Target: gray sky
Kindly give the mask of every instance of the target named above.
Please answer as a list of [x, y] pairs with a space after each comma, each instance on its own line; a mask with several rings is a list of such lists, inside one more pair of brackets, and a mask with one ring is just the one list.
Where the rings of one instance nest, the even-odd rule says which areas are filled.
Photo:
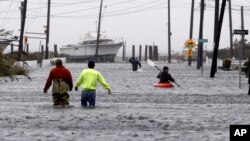
[[[167, 17], [167, 0], [103, 0], [103, 14], [101, 30], [106, 32], [108, 36], [116, 39], [121, 38], [127, 42], [127, 54], [131, 54], [131, 46], [134, 45], [137, 47], [141, 44], [143, 46], [153, 44], [158, 45], [160, 54], [168, 54], [167, 25], [168, 24]], [[100, 0], [52, 0], [51, 7], [50, 45], [50, 50], [53, 50], [53, 44], [58, 44], [58, 47], [68, 44], [74, 44], [78, 42], [81, 35], [82, 35], [89, 31], [96, 31], [98, 16], [99, 12]], [[181, 52], [184, 48], [184, 42], [189, 38], [191, 5], [191, 0], [171, 0], [171, 30], [172, 34], [171, 39], [171, 44], [173, 52]], [[28, 0], [28, 7], [26, 24], [25, 29], [26, 32], [43, 32], [43, 26], [46, 25], [47, 5], [47, 0]], [[20, 22], [20, 11], [19, 9], [21, 0], [0, 0], [1, 5], [0, 14], [0, 29], [14, 30], [14, 33], [19, 36]], [[206, 5], [204, 21], [204, 33], [203, 37], [209, 41], [204, 45], [208, 50], [212, 50], [214, 14], [214, 0], [206, 0]], [[232, 0], [233, 16], [233, 29], [241, 29], [240, 6], [244, 6], [245, 29], [250, 29], [250, 19], [248, 18], [250, 13], [250, 0]], [[220, 48], [229, 47], [229, 32], [228, 7], [226, 7], [223, 24]], [[197, 40], [199, 33], [199, 14], [200, 10], [199, 6], [200, 0], [195, 0], [194, 24], [193, 39]], [[31, 51], [38, 51], [40, 40], [30, 39], [29, 42]], [[41, 40], [41, 44], [45, 44], [45, 40]], [[237, 34], [233, 39], [240, 38]], [[248, 36], [244, 37], [249, 40]]]

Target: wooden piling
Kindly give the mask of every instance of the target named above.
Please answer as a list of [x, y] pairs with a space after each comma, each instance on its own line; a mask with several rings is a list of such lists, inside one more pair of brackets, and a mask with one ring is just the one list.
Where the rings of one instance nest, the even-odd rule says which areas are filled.
[[43, 55], [44, 51], [44, 45], [41, 45], [41, 52]]
[[153, 49], [154, 54], [153, 57], [154, 55], [154, 60], [157, 61], [158, 61], [158, 46], [154, 46], [154, 51]]
[[26, 44], [26, 52], [29, 53], [29, 44]]
[[135, 57], [135, 45], [132, 45], [132, 57]]
[[126, 53], [126, 40], [123, 45], [123, 50], [122, 57], [122, 61], [125, 61]]
[[14, 44], [11, 44], [11, 53], [13, 53], [14, 49]]
[[58, 57], [57, 46], [57, 44], [54, 44], [54, 57]]
[[148, 45], [145, 45], [145, 57], [144, 58], [146, 62], [147, 60], [148, 52], [147, 54], [148, 50]]
[[141, 59], [142, 47], [143, 46], [139, 45], [139, 61], [141, 61]]
[[149, 59], [153, 60], [153, 50], [152, 46], [149, 46]]

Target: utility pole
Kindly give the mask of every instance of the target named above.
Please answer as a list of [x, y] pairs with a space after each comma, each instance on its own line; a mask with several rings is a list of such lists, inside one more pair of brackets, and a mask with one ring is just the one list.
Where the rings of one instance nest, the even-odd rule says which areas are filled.
[[[244, 38], [244, 34], [242, 34], [242, 48], [240, 52], [242, 53], [242, 57], [241, 55], [242, 58], [239, 59], [245, 59], [245, 49], [244, 42], [245, 42]], [[241, 29], [244, 30], [244, 9], [242, 5], [241, 8]]]
[[233, 46], [233, 41], [232, 26], [232, 15], [231, 10], [232, 12], [231, 5], [231, 0], [228, 0], [229, 6], [229, 26], [230, 40], [230, 51], [231, 59], [234, 55]]
[[217, 31], [216, 38], [214, 47], [213, 56], [211, 70], [210, 77], [213, 78], [214, 78], [217, 66], [217, 60], [218, 52], [220, 37], [221, 33], [221, 29], [223, 21], [225, 8], [226, 4], [226, 0], [223, 0], [222, 3], [221, 8], [220, 15], [218, 23], [217, 28], [216, 27]]
[[221, 0], [215, 0], [215, 10], [214, 15], [215, 13], [214, 18], [214, 45], [215, 43], [216, 39], [216, 35], [218, 28], [217, 30], [218, 25], [219, 15], [219, 1]]
[[[189, 39], [192, 39], [193, 37], [193, 24], [194, 10], [194, 1], [196, 0], [192, 0], [191, 8], [191, 12], [190, 25], [190, 32]], [[191, 66], [192, 61], [192, 57], [190, 54], [188, 57], [188, 65]]]
[[20, 33], [19, 46], [19, 60], [21, 58], [21, 54], [20, 54], [23, 50], [23, 37], [25, 25], [26, 14], [27, 8], [27, 0], [24, 0], [24, 2], [21, 2], [21, 8], [20, 6], [21, 14], [21, 29]]
[[[219, 16], [219, 4], [220, 0], [215, 0], [215, 5], [214, 20], [214, 35], [213, 46], [215, 49], [215, 45], [217, 32], [218, 28], [217, 30], [218, 26]], [[215, 67], [215, 73], [217, 70], [217, 59], [214, 63]]]
[[194, 1], [196, 0], [192, 0], [191, 9], [191, 13], [190, 26], [190, 31], [189, 38], [192, 39], [193, 35], [193, 19], [194, 15], [193, 17], [194, 13]]
[[47, 19], [46, 34], [46, 44], [45, 55], [45, 59], [48, 59], [49, 53], [49, 39], [50, 25], [50, 8], [51, 0], [48, 0], [48, 7], [47, 11], [48, 9], [47, 14]]
[[171, 30], [170, 26], [171, 28], [170, 23], [170, 0], [168, 0], [168, 63], [171, 63], [171, 31], [170, 28]]
[[[204, 0], [201, 0], [201, 4], [200, 15], [200, 22], [199, 35], [199, 39], [203, 39], [203, 28], [204, 14], [204, 10], [205, 4]], [[203, 43], [199, 42], [201, 43], [198, 43], [198, 50], [197, 65], [197, 69], [201, 69], [199, 68], [203, 66]]]
[[98, 57], [98, 50], [99, 46], [100, 32], [100, 26], [101, 22], [102, 8], [103, 0], [101, 0], [100, 7], [99, 16], [98, 25], [97, 38], [96, 49], [95, 58], [97, 62], [99, 60], [97, 59]]
[[[242, 73], [241, 60], [245, 57], [244, 54], [244, 50], [243, 52], [244, 48], [244, 34], [242, 34], [241, 37], [241, 44], [240, 49], [239, 64], [239, 88], [241, 88], [241, 71]], [[241, 29], [244, 30], [244, 19], [243, 6], [241, 6]]]

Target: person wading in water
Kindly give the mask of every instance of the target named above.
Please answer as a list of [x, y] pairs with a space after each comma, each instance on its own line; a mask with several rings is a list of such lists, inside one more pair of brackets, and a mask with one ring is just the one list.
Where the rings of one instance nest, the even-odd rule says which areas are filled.
[[57, 107], [60, 106], [65, 107], [69, 107], [69, 95], [68, 91], [71, 91], [73, 87], [72, 77], [70, 71], [66, 68], [64, 67], [61, 59], [57, 59], [56, 62], [56, 67], [52, 68], [50, 72], [43, 90], [45, 94], [46, 94], [52, 83], [53, 81], [52, 90], [53, 106]]
[[95, 107], [96, 97], [96, 86], [98, 81], [103, 87], [103, 88], [107, 89], [109, 94], [111, 94], [111, 89], [110, 85], [106, 82], [105, 78], [103, 77], [101, 73], [94, 69], [95, 65], [95, 62], [93, 61], [89, 61], [88, 64], [88, 69], [84, 69], [80, 74], [74, 87], [76, 91], [78, 91], [78, 87], [81, 85], [82, 90], [81, 93], [81, 103], [82, 107], [87, 107], [89, 103], [89, 107], [93, 108]]

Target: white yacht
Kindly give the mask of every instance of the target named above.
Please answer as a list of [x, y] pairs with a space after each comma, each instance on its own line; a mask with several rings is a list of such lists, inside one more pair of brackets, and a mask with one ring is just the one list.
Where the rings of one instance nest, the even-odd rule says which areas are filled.
[[100, 62], [114, 62], [114, 59], [117, 53], [124, 43], [121, 41], [115, 41], [112, 39], [108, 38], [105, 34], [105, 32], [102, 32], [100, 33], [98, 50], [98, 55], [96, 56], [97, 37], [97, 33], [95, 32], [89, 32], [82, 37], [84, 38], [81, 38], [78, 44], [74, 45], [67, 45], [60, 48], [61, 54], [63, 54], [67, 56], [66, 59], [67, 62], [82, 62], [90, 60], [97, 60]]

